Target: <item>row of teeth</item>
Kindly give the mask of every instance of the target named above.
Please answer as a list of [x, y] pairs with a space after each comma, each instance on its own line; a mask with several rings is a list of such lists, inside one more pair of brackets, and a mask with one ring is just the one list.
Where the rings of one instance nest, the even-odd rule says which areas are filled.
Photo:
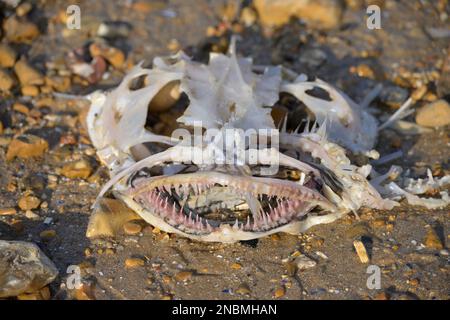
[[[188, 216], [183, 212], [184, 204], [178, 209], [170, 203], [167, 197], [163, 197], [158, 190], [153, 190], [145, 197], [141, 197], [141, 202], [145, 203], [156, 210], [162, 218], [172, 225], [176, 225], [180, 228], [193, 229], [200, 231], [212, 232], [216, 229], [208, 220], [197, 215], [194, 216], [190, 211]], [[287, 222], [296, 214], [302, 203], [301, 201], [295, 200], [283, 200], [277, 199], [278, 206], [274, 208], [269, 204], [269, 212], [266, 212], [261, 208], [256, 215], [254, 213], [252, 222], [249, 215], [246, 222], [240, 222], [237, 218], [232, 226], [232, 229], [244, 231], [261, 231], [274, 228]], [[204, 190], [212, 187], [214, 184], [203, 185], [205, 189], [199, 186], [192, 188], [189, 186], [180, 186], [180, 188], [174, 188], [178, 195], [180, 191], [184, 194], [188, 194], [190, 190], [194, 190], [194, 193], [199, 194]], [[160, 188], [172, 196], [172, 188], [162, 187]]]

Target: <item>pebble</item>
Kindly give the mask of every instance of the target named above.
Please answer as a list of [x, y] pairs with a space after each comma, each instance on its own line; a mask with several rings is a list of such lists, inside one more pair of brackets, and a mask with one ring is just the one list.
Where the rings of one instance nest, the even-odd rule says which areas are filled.
[[75, 289], [74, 295], [76, 300], [95, 300], [94, 290], [94, 286], [93, 284], [89, 284], [83, 283], [80, 288]]
[[71, 162], [63, 166], [60, 173], [68, 178], [73, 179], [79, 178], [82, 179], [87, 179], [91, 174], [93, 169], [88, 161], [84, 159], [76, 161], [72, 162]]
[[55, 237], [56, 237], [57, 234], [55, 230], [51, 229], [48, 229], [41, 232], [40, 233], [40, 237], [45, 240], [49, 240]]
[[25, 16], [32, 10], [32, 6], [31, 3], [27, 2], [25, 2], [21, 4], [16, 8], [16, 12], [17, 16], [21, 17]]
[[39, 204], [41, 203], [40, 199], [34, 196], [27, 195], [29, 196], [24, 196], [19, 199], [18, 204], [19, 208], [22, 210], [27, 211], [25, 210], [30, 210], [38, 208]]
[[231, 268], [235, 270], [240, 270], [242, 267], [242, 265], [238, 263], [233, 263], [232, 265], [231, 263]]
[[93, 43], [89, 46], [89, 50], [92, 57], [101, 56], [107, 60], [112, 66], [116, 68], [120, 68], [124, 64], [125, 60], [125, 55], [120, 49], [103, 44], [97, 43]]
[[28, 242], [18, 241], [8, 241], [0, 240], [0, 275], [0, 298], [16, 296], [29, 292], [35, 292], [46, 286], [54, 280], [58, 274], [57, 268], [43, 252], [39, 248], [36, 244]]
[[14, 78], [10, 75], [8, 71], [1, 69], [0, 70], [0, 91], [7, 92], [9, 92], [14, 85], [15, 83]]
[[242, 9], [240, 16], [240, 20], [246, 27], [250, 27], [251, 26], [256, 22], [257, 18], [257, 14], [254, 9], [249, 7], [246, 7]]
[[43, 75], [36, 69], [32, 66], [23, 58], [21, 58], [14, 66], [14, 70], [22, 86], [31, 85], [42, 85], [45, 83], [45, 79]]
[[392, 85], [388, 85], [384, 87], [380, 93], [379, 98], [381, 102], [392, 108], [397, 109], [408, 99], [408, 94], [409, 96], [408, 90], [402, 88], [397, 86]]
[[39, 95], [39, 89], [37, 86], [31, 85], [26, 85], [21, 88], [21, 92], [23, 96], [35, 97]]
[[5, 30], [7, 40], [18, 43], [24, 43], [29, 44], [35, 38], [40, 34], [38, 27], [33, 23], [26, 20], [20, 20], [14, 15], [12, 15], [4, 21], [3, 26], [3, 30]]
[[139, 258], [127, 258], [125, 261], [125, 266], [128, 268], [132, 268], [141, 267], [145, 265], [145, 261], [143, 259]]
[[367, 252], [367, 251], [362, 241], [358, 240], [354, 240], [353, 243], [354, 247], [359, 258], [362, 264], [363, 263], [367, 263], [369, 262], [369, 258]]
[[123, 227], [125, 234], [130, 235], [135, 235], [139, 234], [142, 230], [142, 226], [138, 223], [137, 222], [129, 221], [124, 224]]
[[6, 159], [9, 161], [16, 157], [20, 158], [24, 158], [37, 157], [42, 156], [48, 149], [48, 145], [47, 141], [37, 136], [29, 134], [24, 134], [17, 137], [9, 144], [6, 156]]
[[15, 51], [11, 47], [6, 44], [0, 44], [0, 67], [7, 68], [13, 67], [15, 63], [17, 55]]
[[108, 38], [124, 37], [128, 37], [131, 30], [131, 25], [125, 22], [115, 21], [111, 21], [113, 22], [102, 22], [99, 26], [97, 31], [97, 35], [101, 37]]
[[322, 50], [318, 48], [308, 48], [310, 49], [305, 49], [302, 53], [299, 58], [299, 62], [307, 67], [307, 68], [312, 69], [316, 69], [323, 65], [327, 60], [327, 53]]
[[284, 286], [280, 287], [278, 287], [278, 288], [274, 290], [274, 295], [273, 293], [274, 298], [280, 298], [284, 296], [285, 296], [286, 292], [286, 290]]
[[0, 216], [13, 215], [17, 213], [16, 209], [14, 208], [0, 208]]
[[29, 110], [27, 106], [21, 103], [17, 102], [16, 101], [13, 105], [13, 110], [24, 114], [28, 114], [30, 110]]
[[248, 295], [252, 292], [251, 291], [249, 287], [246, 283], [243, 283], [238, 286], [238, 288], [234, 291], [238, 294], [243, 295]]
[[317, 262], [311, 259], [305, 255], [301, 255], [296, 258], [295, 258], [294, 262], [299, 270], [304, 270], [315, 267], [317, 264]]
[[180, 282], [184, 282], [190, 280], [191, 280], [193, 273], [190, 271], [182, 271], [178, 273], [177, 273], [174, 278], [178, 281]]
[[428, 104], [420, 108], [417, 113], [416, 118], [416, 123], [422, 126], [434, 128], [435, 127], [441, 127], [450, 124], [450, 106], [448, 102], [442, 99]]
[[32, 293], [23, 293], [17, 296], [17, 299], [20, 300], [50, 300], [51, 295], [50, 291], [48, 287], [45, 287], [40, 290]]
[[123, 229], [123, 225], [128, 221], [140, 219], [138, 215], [119, 200], [104, 198], [100, 198], [98, 204], [94, 209], [89, 220], [86, 235], [89, 238], [102, 237], [100, 236], [112, 237], [119, 233]]
[[343, 3], [338, 0], [323, 0], [309, 1], [287, 0], [278, 1], [266, 0], [254, 0], [253, 4], [259, 16], [260, 22], [267, 27], [275, 27], [287, 24], [292, 16], [301, 19], [311, 26], [320, 29], [329, 29], [337, 27], [341, 21], [344, 9]]
[[444, 248], [442, 243], [433, 228], [429, 228], [425, 237], [424, 241], [423, 241], [426, 247], [430, 249], [433, 249], [440, 250]]

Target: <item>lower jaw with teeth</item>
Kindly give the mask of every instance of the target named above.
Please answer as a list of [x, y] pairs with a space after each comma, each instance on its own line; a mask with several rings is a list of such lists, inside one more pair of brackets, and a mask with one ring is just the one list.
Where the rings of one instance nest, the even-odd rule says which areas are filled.
[[258, 233], [271, 233], [290, 223], [298, 220], [317, 205], [309, 199], [304, 199], [300, 197], [292, 198], [261, 193], [253, 194], [249, 191], [233, 187], [220, 185], [216, 183], [198, 183], [185, 185], [157, 187], [135, 194], [133, 200], [146, 210], [159, 218], [178, 231], [186, 235], [201, 236], [217, 233], [234, 233], [235, 241], [256, 238]]

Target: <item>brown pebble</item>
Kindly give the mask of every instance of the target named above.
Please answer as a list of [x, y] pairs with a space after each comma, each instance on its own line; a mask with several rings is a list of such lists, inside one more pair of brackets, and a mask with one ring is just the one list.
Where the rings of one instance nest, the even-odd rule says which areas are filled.
[[180, 97], [179, 82], [173, 81], [165, 85], [154, 97], [151, 101], [149, 105], [149, 111], [154, 112], [161, 112], [166, 111], [172, 107], [179, 98]]
[[165, 294], [161, 296], [161, 300], [172, 300], [173, 298], [173, 296], [169, 294]]
[[18, 202], [18, 205], [20, 209], [26, 211], [26, 210], [30, 210], [38, 208], [39, 204], [41, 203], [40, 199], [34, 196], [24, 196], [20, 198]]
[[50, 291], [48, 287], [44, 287], [38, 291], [30, 293], [23, 293], [17, 296], [17, 299], [20, 300], [49, 300], [51, 296], [51, 295]]
[[42, 156], [44, 152], [48, 151], [48, 145], [47, 141], [39, 137], [32, 135], [28, 134], [24, 134], [15, 138], [8, 146], [8, 150], [5, 158], [9, 161], [16, 157], [22, 158], [26, 158]]
[[15, 51], [11, 47], [6, 44], [0, 44], [0, 67], [7, 68], [13, 67], [15, 63], [17, 55]]
[[29, 44], [35, 38], [40, 34], [38, 27], [33, 23], [26, 20], [19, 20], [15, 15], [11, 15], [10, 17], [3, 21], [3, 30], [5, 30], [6, 36], [7, 39], [12, 42]]
[[413, 286], [418, 286], [420, 282], [419, 279], [415, 278], [414, 278], [410, 280], [409, 279], [409, 284]]
[[416, 115], [416, 123], [422, 126], [427, 127], [441, 127], [450, 124], [450, 106], [448, 102], [442, 99], [428, 104], [424, 106], [419, 109]]
[[17, 5], [16, 12], [17, 16], [22, 17], [26, 15], [32, 10], [32, 6], [31, 3], [27, 2], [23, 2], [25, 3], [21, 3], [18, 7]]
[[120, 68], [124, 64], [125, 60], [125, 55], [120, 49], [97, 43], [94, 43], [90, 45], [89, 49], [91, 56], [95, 57], [96, 56], [101, 56], [107, 60], [112, 66], [116, 68]]
[[21, 88], [21, 92], [23, 96], [35, 97], [39, 95], [39, 89], [37, 86], [31, 85], [26, 85]]
[[374, 300], [389, 300], [389, 299], [388, 295], [384, 292], [380, 292], [382, 293], [378, 293], [374, 298]]
[[94, 285], [92, 284], [87, 284], [83, 283], [80, 288], [76, 289], [75, 290], [75, 299], [78, 300], [95, 300], [94, 289]]
[[285, 296], [286, 291], [284, 286], [280, 287], [279, 286], [276, 290], [275, 288], [274, 295], [273, 293], [274, 298], [280, 298], [284, 296]]
[[81, 178], [82, 179], [86, 179], [90, 176], [92, 172], [92, 168], [90, 164], [87, 160], [82, 159], [77, 161], [71, 162], [63, 166], [61, 170], [61, 174], [71, 179]]
[[145, 261], [143, 259], [139, 258], [127, 258], [125, 261], [125, 266], [128, 268], [132, 268], [141, 267], [145, 265]]
[[386, 224], [385, 220], [381, 218], [377, 219], [375, 219], [372, 223], [373, 226], [377, 228], [380, 228], [385, 226]]
[[17, 102], [13, 104], [13, 110], [24, 114], [28, 114], [30, 110], [29, 110], [27, 106], [21, 103]]
[[234, 291], [237, 293], [241, 295], [247, 295], [251, 293], [251, 291], [249, 287], [246, 283], [243, 283], [238, 286], [238, 288]]
[[0, 93], [1, 91], [5, 92], [9, 92], [14, 85], [15, 83], [14, 78], [10, 75], [8, 71], [1, 69], [0, 70]]
[[142, 230], [142, 226], [138, 223], [137, 222], [129, 221], [130, 222], [125, 223], [123, 227], [125, 234], [130, 235], [135, 235], [139, 234]]
[[353, 243], [354, 247], [361, 262], [362, 263], [367, 263], [369, 262], [369, 258], [365, 247], [361, 240], [355, 240]]
[[56, 235], [56, 231], [52, 229], [47, 229], [49, 230], [45, 230], [40, 233], [40, 236], [41, 238], [46, 240], [54, 238]]
[[424, 243], [427, 248], [439, 250], [443, 249], [443, 245], [441, 241], [436, 233], [433, 228], [429, 228], [425, 237], [424, 242]]
[[17, 213], [16, 209], [14, 208], [0, 208], [0, 216], [13, 215]]
[[24, 58], [22, 58], [14, 65], [14, 70], [22, 86], [31, 85], [43, 85], [44, 83], [44, 78], [40, 72], [29, 64]]
[[190, 280], [191, 280], [193, 273], [190, 271], [181, 271], [175, 275], [175, 279], [180, 282], [184, 282]]
[[238, 263], [233, 263], [231, 266], [232, 269], [237, 270], [241, 269], [242, 267], [242, 265]]

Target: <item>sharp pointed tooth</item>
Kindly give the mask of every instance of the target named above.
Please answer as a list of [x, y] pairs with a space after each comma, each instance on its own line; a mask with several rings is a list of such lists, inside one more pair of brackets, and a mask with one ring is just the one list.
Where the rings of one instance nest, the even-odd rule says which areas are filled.
[[233, 229], [238, 229], [239, 227], [239, 223], [237, 218], [235, 221], [235, 224], [233, 225]]
[[298, 183], [301, 185], [304, 185], [305, 180], [306, 176], [304, 172], [301, 172], [300, 175], [300, 179]]

